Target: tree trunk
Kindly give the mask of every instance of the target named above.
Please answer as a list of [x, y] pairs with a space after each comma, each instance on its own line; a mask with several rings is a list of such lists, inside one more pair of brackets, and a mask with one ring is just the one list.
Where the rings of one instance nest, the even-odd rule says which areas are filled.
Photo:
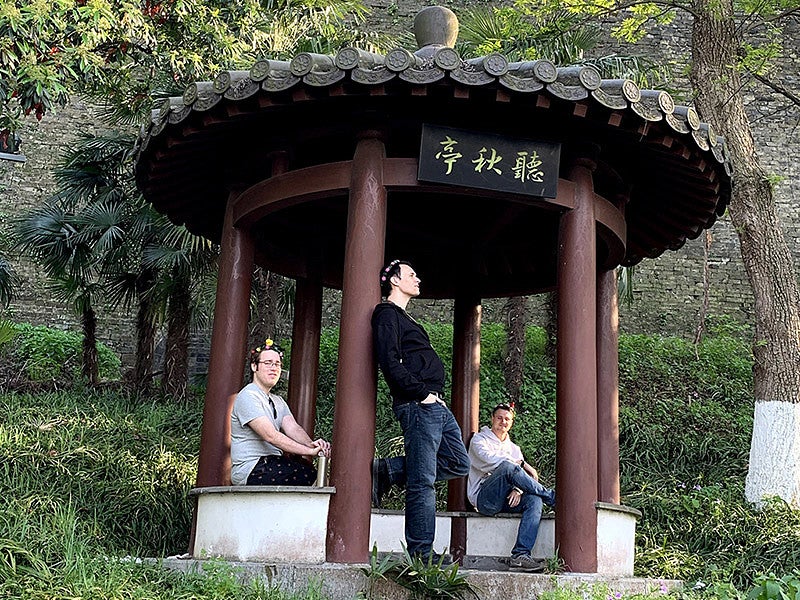
[[759, 503], [766, 496], [776, 495], [793, 504], [800, 502], [800, 441], [795, 433], [800, 427], [800, 298], [793, 261], [779, 222], [770, 184], [759, 162], [750, 124], [744, 109], [740, 77], [735, 67], [740, 43], [734, 23], [732, 0], [695, 0], [692, 50], [693, 58], [691, 77], [697, 96], [696, 103], [704, 119], [726, 138], [734, 168], [735, 184], [729, 211], [732, 223], [739, 237], [743, 262], [753, 289], [755, 306], [754, 375], [754, 426], [745, 494], [749, 501]]
[[278, 301], [282, 279], [278, 274], [257, 267], [254, 279], [254, 285], [256, 292], [256, 312], [250, 335], [251, 348], [262, 344], [267, 337], [278, 338], [277, 328], [278, 314]]
[[82, 374], [87, 379], [91, 386], [96, 386], [99, 381], [99, 366], [96, 335], [97, 322], [95, 313], [92, 307], [89, 305], [82, 310], [81, 318], [83, 334], [82, 347]]
[[705, 331], [705, 322], [708, 316], [708, 312], [710, 300], [710, 270], [709, 255], [712, 238], [711, 231], [706, 229], [704, 239], [703, 268], [703, 299], [695, 333], [694, 340], [696, 356], [698, 351], [698, 347], [703, 338]]
[[151, 301], [147, 299], [145, 293], [153, 283], [153, 271], [143, 270], [137, 281], [137, 290], [138, 302], [136, 325], [137, 344], [134, 367], [132, 377], [132, 383], [135, 391], [141, 394], [145, 394], [149, 391], [152, 381], [152, 374], [156, 329], [153, 317], [154, 309]]
[[[504, 360], [504, 374], [507, 394], [510, 400], [518, 404], [520, 403], [523, 379], [525, 350], [526, 342], [525, 338], [527, 319], [526, 311], [527, 299], [523, 296], [508, 298], [504, 308], [506, 319], [506, 354]], [[518, 410], [522, 407], [517, 406]]]
[[165, 393], [177, 401], [184, 401], [187, 396], [188, 374], [188, 354], [189, 328], [191, 312], [191, 303], [190, 282], [188, 277], [177, 277], [181, 280], [176, 284], [170, 296], [167, 311], [167, 339], [165, 353], [162, 387]]
[[547, 294], [546, 303], [546, 320], [544, 329], [546, 334], [545, 347], [545, 355], [548, 363], [554, 370], [556, 363], [556, 357], [558, 338], [558, 291], [555, 290]]

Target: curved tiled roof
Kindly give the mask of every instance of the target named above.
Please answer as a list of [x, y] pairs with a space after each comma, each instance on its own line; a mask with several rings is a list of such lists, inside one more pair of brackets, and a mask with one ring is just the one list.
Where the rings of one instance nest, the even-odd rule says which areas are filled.
[[[678, 247], [712, 225], [725, 210], [730, 196], [731, 165], [725, 141], [688, 106], [676, 106], [668, 92], [641, 89], [629, 79], [603, 79], [592, 66], [557, 67], [548, 60], [509, 62], [501, 53], [463, 60], [452, 47], [430, 45], [415, 53], [400, 48], [383, 55], [348, 47], [333, 55], [299, 53], [289, 61], [259, 60], [247, 71], [225, 71], [212, 80], [191, 84], [181, 97], [166, 99], [152, 111], [151, 120], [141, 130], [138, 141], [137, 183], [155, 207], [195, 232], [219, 241], [225, 203], [232, 188], [244, 189], [268, 177], [267, 158], [276, 151], [287, 150], [292, 169], [352, 159], [354, 131], [372, 122], [386, 132], [387, 156], [413, 157], [418, 149], [418, 131], [421, 121], [561, 141], [566, 155], [579, 146], [595, 146], [600, 167], [595, 178], [595, 191], [613, 203], [624, 204], [627, 233], [623, 254], [606, 262], [630, 264]], [[261, 251], [285, 258], [283, 265], [291, 264], [290, 240]], [[294, 218], [309, 219], [312, 213], [295, 213]], [[331, 212], [323, 223], [342, 218]], [[545, 277], [536, 289], [548, 288]]]

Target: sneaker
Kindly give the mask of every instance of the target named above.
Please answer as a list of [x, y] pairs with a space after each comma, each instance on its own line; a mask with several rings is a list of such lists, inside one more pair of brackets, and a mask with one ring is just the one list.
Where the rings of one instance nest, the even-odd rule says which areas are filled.
[[374, 508], [381, 508], [383, 497], [391, 486], [386, 459], [373, 459], [372, 464], [372, 488], [371, 492], [372, 504]]
[[510, 568], [514, 569], [518, 569], [530, 572], [541, 572], [545, 570], [546, 563], [543, 559], [535, 559], [528, 555], [515, 555], [510, 557], [508, 563]]

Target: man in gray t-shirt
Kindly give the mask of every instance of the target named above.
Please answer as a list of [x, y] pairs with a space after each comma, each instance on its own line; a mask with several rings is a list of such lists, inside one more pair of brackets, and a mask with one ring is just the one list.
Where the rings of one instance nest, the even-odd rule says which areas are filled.
[[313, 441], [296, 421], [283, 398], [271, 393], [281, 374], [282, 352], [272, 340], [267, 340], [264, 346], [251, 351], [250, 365], [253, 376], [253, 382], [244, 387], [236, 397], [231, 416], [231, 481], [233, 485], [310, 485], [315, 480], [315, 472], [310, 462], [302, 457], [313, 457], [319, 454], [330, 456], [330, 444], [321, 438]]

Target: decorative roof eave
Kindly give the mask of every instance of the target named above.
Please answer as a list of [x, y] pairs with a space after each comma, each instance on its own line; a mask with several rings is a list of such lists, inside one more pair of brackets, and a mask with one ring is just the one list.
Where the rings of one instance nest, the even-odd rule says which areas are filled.
[[[548, 131], [544, 134], [566, 143], [567, 152], [587, 142], [598, 146], [605, 173], [624, 172], [623, 190], [615, 191], [615, 179], [603, 180], [605, 190], [625, 197], [628, 241], [623, 264], [629, 265], [679, 247], [713, 224], [726, 208], [730, 197], [731, 161], [725, 141], [700, 119], [693, 107], [676, 105], [668, 92], [641, 89], [630, 79], [602, 79], [596, 69], [582, 64], [559, 68], [547, 60], [512, 62], [499, 53], [464, 60], [452, 49], [457, 35], [457, 18], [443, 7], [427, 7], [416, 16], [415, 31], [420, 49], [413, 53], [401, 47], [383, 55], [348, 47], [333, 55], [300, 53], [288, 61], [266, 59], [257, 61], [249, 71], [223, 71], [214, 80], [190, 84], [182, 96], [166, 99], [156, 106], [137, 140], [137, 181], [156, 207], [200, 235], [217, 236], [219, 217], [230, 187], [252, 184], [260, 177], [259, 163], [271, 151], [299, 147], [290, 140], [308, 133], [333, 139], [337, 132], [362, 126], [353, 112], [340, 123], [328, 117], [327, 106], [346, 106], [368, 114], [384, 105], [407, 120], [414, 109], [464, 123], [473, 107], [498, 108], [496, 125], [508, 131], [515, 119], [526, 119], [530, 113]], [[228, 156], [217, 152], [220, 143], [241, 145]], [[414, 102], [406, 112], [405, 98], [429, 98], [422, 104]], [[313, 161], [337, 156], [333, 153], [305, 156]], [[398, 148], [410, 141], [397, 131]], [[450, 99], [458, 115], [450, 119]], [[334, 108], [332, 116], [349, 115]], [[298, 119], [297, 128], [286, 126]], [[245, 157], [244, 166], [233, 164]]]
[[469, 87], [501, 86], [513, 93], [527, 94], [545, 91], [554, 98], [575, 102], [590, 99], [602, 106], [615, 111], [630, 111], [646, 122], [664, 121], [672, 131], [682, 136], [689, 135], [700, 150], [710, 153], [714, 160], [723, 166], [727, 176], [733, 175], [725, 139], [717, 135], [709, 124], [701, 123], [695, 109], [687, 106], [676, 106], [668, 92], [656, 90], [641, 90], [633, 81], [625, 79], [602, 80], [598, 71], [590, 66], [557, 67], [549, 60], [540, 60], [510, 63], [503, 55], [497, 53], [463, 61], [452, 48], [439, 47], [426, 59], [401, 48], [393, 50], [384, 56], [349, 47], [332, 56], [302, 52], [289, 61], [260, 60], [248, 71], [224, 71], [212, 81], [196, 82], [187, 87], [182, 97], [175, 97], [163, 100], [152, 110], [150, 122], [141, 128], [138, 143], [139, 154], [146, 149], [151, 138], [158, 136], [168, 124], [178, 124], [196, 112], [206, 112], [224, 100], [235, 102], [247, 99], [262, 91], [269, 93], [286, 91], [303, 84], [313, 88], [329, 88], [344, 81], [375, 87], [396, 79], [412, 85], [427, 85], [447, 79]]

